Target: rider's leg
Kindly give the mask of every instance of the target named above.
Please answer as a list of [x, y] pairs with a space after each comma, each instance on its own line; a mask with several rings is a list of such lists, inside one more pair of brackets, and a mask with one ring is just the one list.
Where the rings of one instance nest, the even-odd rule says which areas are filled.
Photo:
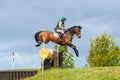
[[64, 34], [64, 31], [62, 29], [60, 36], [60, 40], [61, 42]]
[[61, 34], [58, 36], [60, 37], [60, 41], [62, 41], [62, 39], [64, 32], [65, 31], [59, 29], [55, 31]]
[[63, 35], [63, 33], [61, 33], [60, 36], [60, 41], [62, 41]]

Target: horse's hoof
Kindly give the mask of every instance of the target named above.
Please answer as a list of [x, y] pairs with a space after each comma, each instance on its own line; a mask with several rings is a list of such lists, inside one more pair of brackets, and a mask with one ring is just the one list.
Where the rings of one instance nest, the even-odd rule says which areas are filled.
[[79, 57], [79, 55], [75, 55], [78, 57]]
[[36, 45], [34, 46], [36, 47], [41, 46], [38, 44]]

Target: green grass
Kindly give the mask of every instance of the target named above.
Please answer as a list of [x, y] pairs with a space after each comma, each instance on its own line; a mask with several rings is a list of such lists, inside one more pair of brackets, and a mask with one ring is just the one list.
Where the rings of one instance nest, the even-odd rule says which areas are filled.
[[120, 67], [96, 67], [92, 68], [86, 68], [70, 69], [54, 69], [44, 70], [44, 72], [43, 76], [41, 70], [38, 70], [38, 73], [34, 76], [30, 78], [24, 79], [27, 80], [120, 80]]

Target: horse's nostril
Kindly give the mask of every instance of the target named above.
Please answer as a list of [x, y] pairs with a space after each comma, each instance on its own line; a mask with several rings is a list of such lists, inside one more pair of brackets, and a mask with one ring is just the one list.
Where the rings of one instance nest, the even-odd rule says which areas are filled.
[[81, 36], [77, 37], [80, 38], [81, 38]]

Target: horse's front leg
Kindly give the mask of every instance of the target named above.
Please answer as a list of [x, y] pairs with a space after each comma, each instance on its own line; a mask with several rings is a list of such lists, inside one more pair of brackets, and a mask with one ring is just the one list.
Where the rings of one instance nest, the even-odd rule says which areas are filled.
[[74, 50], [77, 57], [79, 57], [79, 53], [77, 49], [76, 50], [76, 46], [71, 43], [69, 46]]

